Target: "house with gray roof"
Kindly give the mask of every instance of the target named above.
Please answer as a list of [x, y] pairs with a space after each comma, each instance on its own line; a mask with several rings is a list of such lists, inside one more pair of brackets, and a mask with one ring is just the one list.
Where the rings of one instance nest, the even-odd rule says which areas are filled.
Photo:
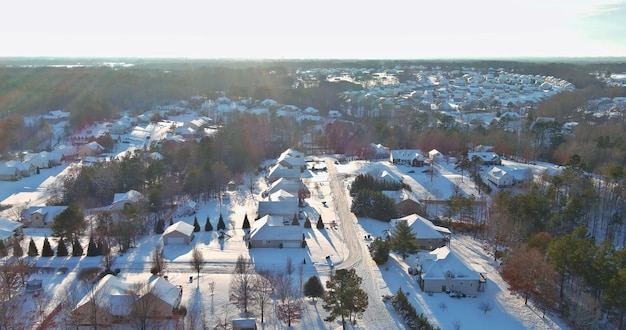
[[484, 274], [481, 274], [472, 268], [468, 266], [457, 256], [452, 251], [449, 246], [444, 246], [432, 251], [420, 253], [417, 260], [417, 270], [419, 275], [418, 282], [423, 292], [458, 292], [470, 296], [476, 296], [481, 285], [485, 280]]
[[248, 245], [249, 248], [301, 248], [303, 239], [303, 228], [299, 225], [292, 225], [290, 219], [282, 216], [266, 215], [256, 220], [251, 229], [248, 238], [249, 238]]

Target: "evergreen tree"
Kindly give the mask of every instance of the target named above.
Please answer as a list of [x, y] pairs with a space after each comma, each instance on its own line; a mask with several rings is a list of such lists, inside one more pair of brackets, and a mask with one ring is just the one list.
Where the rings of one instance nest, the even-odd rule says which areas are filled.
[[0, 239], [0, 257], [6, 257], [8, 254], [8, 252], [3, 240]]
[[58, 243], [57, 250], [57, 256], [62, 257], [68, 256], [69, 252], [68, 253], [67, 247], [63, 238], [60, 238]]
[[83, 254], [83, 248], [80, 243], [77, 237], [73, 239], [72, 246], [72, 256], [76, 257], [77, 256], [82, 256]]
[[54, 217], [51, 227], [52, 232], [55, 237], [72, 237], [77, 234], [81, 233], [85, 226], [85, 221], [83, 213], [77, 203], [70, 203], [66, 209]]
[[309, 217], [307, 216], [304, 224], [304, 228], [311, 228], [311, 222]]
[[194, 228], [194, 232], [199, 232], [201, 229], [196, 216], [194, 216], [194, 222], [193, 224]]
[[387, 262], [389, 258], [390, 249], [390, 245], [388, 241], [382, 240], [381, 238], [377, 238], [370, 244], [369, 249], [370, 253], [373, 259], [377, 265], [381, 265]]
[[158, 234], [163, 234], [165, 228], [164, 226], [165, 224], [163, 219], [158, 219], [156, 224], [155, 227], [155, 233]]
[[217, 226], [218, 231], [219, 230], [225, 230], [226, 228], [223, 218], [222, 214], [220, 214]]
[[297, 214], [294, 213], [294, 214], [291, 225], [295, 226], [299, 226], [299, 222], [298, 219]]
[[42, 251], [41, 255], [43, 256], [41, 257], [51, 257], [55, 254], [54, 253], [51, 247], [48, 237], [45, 237], [43, 244]]
[[324, 288], [322, 283], [318, 276], [313, 275], [306, 281], [303, 288], [303, 292], [305, 296], [310, 298], [314, 300], [317, 297], [322, 297], [324, 293]]
[[13, 242], [13, 256], [18, 257], [18, 258], [22, 257], [24, 253], [20, 240], [16, 239], [14, 239]]
[[251, 226], [250, 225], [249, 220], [246, 212], [244, 219], [242, 227], [242, 229], [250, 229]]
[[324, 229], [324, 224], [322, 220], [321, 214], [320, 213], [316, 226], [317, 229]]
[[354, 324], [356, 321], [356, 317], [364, 312], [368, 305], [368, 295], [360, 286], [362, 282], [362, 278], [357, 275], [355, 269], [338, 269], [334, 275], [326, 283], [326, 292], [323, 297], [324, 303], [323, 308], [331, 314], [324, 321], [333, 321], [340, 316], [342, 324], [345, 330], [346, 317]]
[[31, 238], [29, 244], [29, 246], [27, 254], [30, 257], [38, 256], [39, 254], [38, 250], [34, 241], [33, 238]]
[[213, 227], [210, 221], [210, 219], [207, 215], [207, 217], [205, 225], [205, 231], [212, 231], [213, 229]]
[[412, 231], [411, 227], [404, 221], [399, 221], [396, 225], [390, 239], [390, 247], [393, 251], [397, 253], [404, 259], [410, 255], [416, 253], [418, 249], [417, 245], [415, 241], [415, 235]]
[[88, 244], [87, 255], [88, 256], [90, 257], [99, 255], [97, 250], [98, 250], [97, 246], [93, 238], [94, 237], [91, 237]]
[[110, 248], [106, 240], [100, 238], [97, 243], [99, 255], [105, 256], [109, 254], [110, 250]]

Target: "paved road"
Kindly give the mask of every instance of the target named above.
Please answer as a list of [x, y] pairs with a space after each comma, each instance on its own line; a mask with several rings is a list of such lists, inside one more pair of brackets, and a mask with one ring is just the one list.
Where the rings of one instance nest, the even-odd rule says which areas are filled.
[[354, 214], [350, 212], [350, 205], [346, 197], [347, 192], [344, 187], [344, 179], [343, 175], [337, 173], [337, 169], [330, 158], [327, 163], [331, 193], [334, 199], [335, 209], [339, 225], [343, 231], [345, 243], [349, 250], [349, 254], [340, 265], [336, 267], [340, 269], [349, 269], [354, 268], [359, 276], [363, 278], [362, 287], [368, 294], [368, 307], [362, 317], [357, 324], [368, 329], [389, 329], [398, 327], [391, 316], [387, 306], [383, 303], [381, 298], [383, 294], [377, 284], [382, 282], [382, 277], [378, 271], [378, 267], [371, 258], [357, 226], [357, 219]]

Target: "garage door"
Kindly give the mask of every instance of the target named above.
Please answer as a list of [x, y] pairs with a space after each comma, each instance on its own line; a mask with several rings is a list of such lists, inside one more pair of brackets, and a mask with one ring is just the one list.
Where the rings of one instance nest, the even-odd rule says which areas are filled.
[[301, 247], [300, 242], [284, 242], [283, 245], [283, 247], [288, 248], [299, 248]]
[[185, 241], [186, 240], [182, 237], [168, 237], [167, 242], [167, 244], [186, 244]]

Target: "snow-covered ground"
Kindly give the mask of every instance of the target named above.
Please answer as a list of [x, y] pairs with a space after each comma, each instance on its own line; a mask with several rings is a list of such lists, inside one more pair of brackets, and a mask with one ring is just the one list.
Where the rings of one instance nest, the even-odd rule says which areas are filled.
[[[542, 313], [531, 305], [525, 306], [522, 299], [510, 293], [498, 273], [497, 265], [482, 243], [465, 236], [452, 235], [451, 249], [463, 258], [467, 264], [480, 265], [489, 276], [486, 291], [473, 298], [454, 299], [443, 293], [428, 295], [420, 291], [415, 278], [406, 271], [412, 256], [404, 260], [394, 257], [385, 265], [378, 267], [367, 254], [366, 246], [370, 241], [366, 236], [380, 236], [389, 225], [381, 221], [361, 218], [357, 219], [344, 213], [349, 200], [346, 188], [348, 179], [359, 172], [388, 170], [410, 180], [412, 188], [420, 194], [430, 194], [438, 199], [447, 199], [455, 183], [468, 193], [474, 193], [474, 187], [461, 183], [460, 175], [449, 165], [442, 165], [434, 177], [421, 172], [421, 168], [395, 167], [386, 161], [366, 162], [359, 161], [336, 165], [329, 161], [329, 171], [307, 172], [305, 180], [312, 193], [305, 211], [314, 222], [320, 214], [327, 225], [325, 229], [304, 229], [308, 248], [248, 249], [243, 241], [244, 232], [241, 228], [245, 213], [252, 222], [256, 214], [256, 204], [266, 183], [259, 179], [252, 195], [247, 187], [242, 186], [226, 201], [211, 200], [200, 204], [196, 215], [175, 218], [192, 224], [195, 216], [203, 229], [207, 216], [215, 227], [221, 212], [227, 225], [227, 239], [218, 239], [216, 232], [197, 232], [191, 245], [168, 245], [164, 247], [164, 255], [168, 262], [166, 273], [170, 282], [183, 287], [183, 304], [196, 315], [203, 315], [206, 327], [212, 329], [218, 321], [240, 317], [239, 311], [228, 303], [230, 279], [234, 263], [239, 255], [251, 258], [257, 269], [284, 269], [288, 259], [292, 260], [296, 270], [294, 274], [296, 283], [304, 282], [312, 275], [318, 275], [323, 283], [330, 277], [331, 269], [326, 260], [329, 255], [337, 268], [355, 267], [364, 279], [363, 286], [369, 295], [369, 308], [355, 326], [360, 329], [402, 329], [406, 328], [389, 303], [382, 303], [381, 295], [392, 294], [402, 287], [418, 311], [424, 313], [432, 323], [444, 329], [455, 329], [459, 325], [464, 329], [563, 329], [568, 328], [559, 319], [549, 315], [542, 317]], [[31, 328], [41, 320], [40, 316], [50, 312], [67, 296], [68, 288], [79, 287], [77, 275], [80, 270], [102, 264], [99, 257], [31, 258], [40, 270], [31, 277], [42, 279], [47, 301], [44, 313], [35, 313], [38, 299], [26, 294], [20, 297], [24, 311], [25, 328]], [[32, 204], [45, 202], [46, 189], [63, 176], [66, 166], [60, 166], [17, 182], [0, 182], [0, 198], [2, 204]], [[120, 276], [130, 281], [146, 281], [152, 276], [149, 272], [151, 253], [160, 242], [160, 236], [153, 234], [144, 237], [126, 253], [117, 255], [113, 268], [120, 268]], [[313, 301], [305, 299], [305, 312], [301, 320], [293, 325], [297, 329], [335, 329], [341, 325], [337, 322], [323, 322], [327, 314], [323, 309], [321, 300]], [[189, 263], [192, 247], [197, 245], [207, 262], [198, 279]], [[32, 236], [40, 250], [44, 238], [51, 235], [49, 230], [25, 228], [26, 243]], [[266, 314], [264, 329], [282, 329], [286, 326], [275, 319], [273, 307]], [[485, 314], [478, 307], [483, 302], [492, 305], [492, 310]], [[334, 192], [338, 189], [344, 191], [341, 197]], [[211, 281], [215, 283], [214, 291], [209, 290]], [[417, 173], [408, 173], [412, 168]], [[462, 182], [471, 182], [466, 178]], [[60, 323], [60, 316], [55, 320]]]

